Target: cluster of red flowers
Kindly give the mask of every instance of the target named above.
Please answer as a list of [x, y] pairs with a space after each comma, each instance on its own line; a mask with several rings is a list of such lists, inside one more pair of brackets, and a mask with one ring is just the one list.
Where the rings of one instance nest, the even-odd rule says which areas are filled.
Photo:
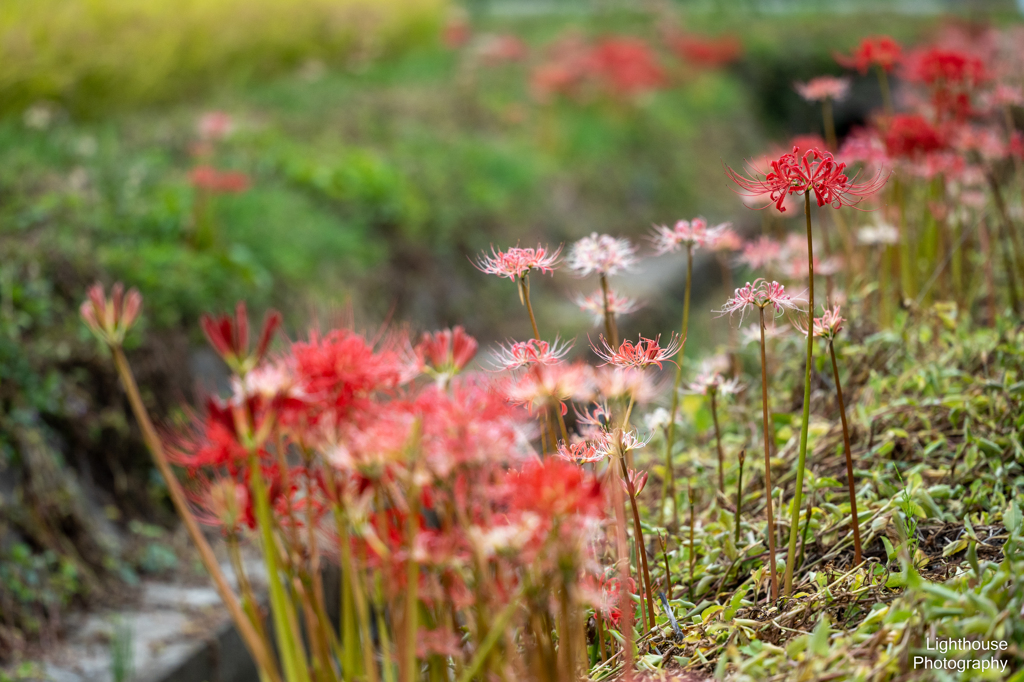
[[238, 171], [222, 171], [208, 165], [201, 165], [192, 169], [189, 174], [189, 181], [192, 186], [200, 190], [212, 193], [241, 193], [249, 188], [249, 180], [247, 175]]
[[[270, 313], [251, 348], [248, 314], [240, 304], [234, 316], [204, 317], [202, 326], [212, 345], [234, 372], [232, 395], [225, 400], [214, 396], [189, 428], [171, 435], [170, 459], [185, 470], [198, 518], [235, 538], [256, 526], [254, 476], [262, 477], [285, 543], [301, 543], [293, 550], [339, 557], [342, 550], [331, 512], [342, 513], [358, 531], [352, 540], [354, 555], [365, 557], [363, 567], [384, 571], [387, 594], [397, 597], [407, 585], [406, 565], [414, 559], [421, 567], [419, 594], [426, 603], [464, 604], [485, 597], [483, 608], [497, 611], [523, 579], [538, 583], [572, 573], [582, 581], [593, 533], [607, 503], [595, 476], [557, 458], [541, 463], [527, 444], [525, 414], [511, 404], [507, 381], [488, 374], [460, 373], [474, 357], [478, 343], [460, 328], [427, 334], [410, 353], [398, 341], [376, 348], [362, 335], [343, 329], [312, 333], [275, 356], [268, 351], [281, 317]], [[509, 351], [524, 362], [556, 363], [565, 346], [530, 341]], [[486, 573], [492, 589], [482, 596], [478, 590], [482, 575], [466, 569], [483, 560], [492, 567]], [[419, 380], [422, 375], [445, 375], [445, 382]]]
[[547, 61], [535, 68], [531, 80], [532, 91], [538, 100], [546, 101], [557, 95], [579, 100], [603, 97], [629, 99], [665, 87], [667, 83], [667, 77], [654, 52], [647, 43], [636, 37], [607, 37], [592, 44], [576, 36], [569, 36], [557, 42], [551, 47]]
[[682, 60], [695, 66], [712, 69], [720, 68], [736, 61], [743, 55], [743, 45], [739, 38], [732, 35], [725, 35], [718, 37], [712, 37], [689, 33], [671, 33], [666, 39], [667, 46]]
[[882, 35], [865, 37], [850, 56], [836, 55], [837, 61], [844, 66], [857, 69], [860, 73], [865, 73], [873, 66], [888, 72], [892, 71], [899, 62], [902, 55], [902, 48], [891, 36]]
[[250, 183], [247, 175], [241, 172], [220, 170], [209, 163], [209, 158], [213, 156], [217, 144], [227, 138], [235, 128], [234, 120], [225, 112], [215, 111], [203, 115], [197, 123], [196, 128], [199, 138], [191, 147], [192, 156], [197, 160], [197, 165], [190, 171], [188, 178], [191, 185], [198, 190], [209, 193], [240, 193], [248, 189]]

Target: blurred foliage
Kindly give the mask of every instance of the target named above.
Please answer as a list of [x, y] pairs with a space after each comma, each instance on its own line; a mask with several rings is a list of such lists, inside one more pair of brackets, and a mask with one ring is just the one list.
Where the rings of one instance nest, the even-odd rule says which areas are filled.
[[0, 5], [0, 100], [5, 111], [18, 110], [40, 99], [54, 100], [77, 112], [106, 112], [113, 106], [161, 101], [190, 92], [198, 86], [219, 84], [233, 75], [263, 75], [313, 59], [360, 62], [400, 49], [434, 35], [445, 0], [206, 0], [10, 0]]

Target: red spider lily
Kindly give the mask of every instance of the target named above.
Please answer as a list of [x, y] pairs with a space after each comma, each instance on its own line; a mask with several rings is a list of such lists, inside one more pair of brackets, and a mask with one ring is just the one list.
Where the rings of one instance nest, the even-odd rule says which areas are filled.
[[594, 73], [606, 84], [613, 94], [630, 97], [662, 87], [666, 81], [664, 71], [657, 61], [655, 54], [644, 41], [634, 38], [607, 38], [596, 45], [591, 55]]
[[906, 77], [910, 80], [920, 82], [930, 86], [973, 88], [989, 80], [990, 76], [983, 60], [977, 56], [957, 50], [946, 49], [941, 47], [929, 47], [910, 54], [906, 60]]
[[918, 114], [900, 114], [890, 118], [884, 133], [884, 142], [886, 151], [890, 157], [897, 157], [910, 158], [940, 150], [946, 147], [946, 142], [943, 135], [922, 116]]
[[87, 326], [96, 336], [112, 345], [120, 344], [137, 319], [142, 307], [142, 297], [136, 288], [130, 289], [125, 296], [124, 285], [119, 282], [112, 287], [111, 298], [107, 299], [102, 284], [97, 283], [88, 289], [87, 299], [80, 305], [80, 315]]
[[249, 322], [245, 302], [239, 302], [236, 306], [236, 310], [234, 318], [227, 314], [217, 317], [205, 314], [200, 318], [200, 324], [210, 344], [232, 369], [237, 373], [243, 375], [255, 368], [265, 356], [275, 332], [282, 322], [281, 314], [274, 310], [267, 311], [255, 350], [249, 351]]
[[567, 267], [580, 277], [585, 277], [591, 274], [611, 275], [631, 269], [637, 262], [635, 246], [627, 239], [614, 237], [604, 234], [600, 235], [596, 232], [579, 240], [572, 245], [567, 260]]
[[916, 51], [907, 57], [905, 75], [908, 80], [924, 83], [931, 88], [933, 105], [939, 118], [951, 117], [962, 120], [973, 114], [972, 95], [978, 87], [988, 81], [991, 77], [983, 60], [975, 55], [957, 50], [933, 47]]
[[169, 437], [168, 459], [193, 475], [206, 468], [225, 469], [233, 475], [243, 470], [248, 456], [248, 450], [239, 442], [234, 414], [231, 406], [212, 396], [207, 401], [204, 415], [193, 415], [188, 429]]
[[599, 479], [580, 468], [558, 459], [549, 459], [542, 462], [534, 460], [526, 463], [521, 470], [510, 472], [508, 478], [513, 497], [513, 503], [518, 511], [528, 510], [536, 512], [547, 518], [574, 515], [599, 518], [604, 515], [604, 498]]
[[457, 49], [465, 45], [469, 41], [471, 34], [471, 29], [468, 21], [460, 17], [450, 19], [443, 27], [442, 34], [442, 42], [445, 47], [449, 49]]
[[561, 342], [556, 338], [554, 343], [533, 339], [523, 342], [512, 343], [507, 346], [501, 345], [495, 355], [499, 369], [508, 370], [536, 364], [550, 365], [560, 362], [571, 348], [573, 343], [567, 342]]
[[743, 50], [743, 45], [738, 37], [731, 35], [713, 37], [682, 33], [671, 35], [666, 39], [668, 46], [679, 58], [697, 66], [708, 68], [719, 68], [734, 62], [741, 57]]
[[622, 613], [620, 607], [621, 602], [620, 593], [620, 585], [624, 582], [629, 593], [635, 593], [636, 586], [634, 580], [628, 577], [621, 581], [618, 577], [603, 578], [588, 576], [580, 587], [589, 603], [614, 627], [618, 627]]
[[774, 281], [769, 282], [761, 277], [752, 283], [748, 282], [745, 286], [736, 289], [733, 297], [729, 299], [719, 312], [721, 314], [732, 314], [738, 311], [742, 313], [749, 308], [756, 308], [763, 309], [772, 307], [778, 315], [788, 310], [799, 310], [797, 301], [786, 292], [784, 285]]
[[825, 75], [814, 78], [805, 83], [796, 82], [793, 86], [802, 98], [810, 102], [828, 99], [835, 101], [843, 100], [848, 94], [851, 82], [849, 78], [830, 76]]
[[478, 269], [487, 274], [491, 274], [515, 280], [523, 277], [533, 270], [538, 270], [543, 273], [551, 273], [558, 266], [561, 247], [551, 253], [544, 247], [539, 245], [535, 248], [526, 248], [514, 247], [504, 251], [496, 251], [492, 247], [490, 256], [483, 254], [475, 264]]
[[715, 241], [719, 233], [731, 225], [725, 222], [709, 229], [706, 219], [699, 217], [690, 221], [682, 220], [677, 221], [673, 227], [654, 225], [654, 233], [651, 238], [657, 255], [678, 251], [682, 247], [694, 248], [704, 246]]
[[453, 375], [464, 369], [476, 354], [478, 347], [476, 339], [466, 333], [463, 327], [457, 326], [451, 329], [423, 334], [419, 343], [415, 346], [414, 350], [419, 366], [424, 369], [429, 369], [435, 374], [448, 376]]
[[892, 37], [885, 35], [865, 37], [850, 56], [834, 55], [838, 63], [849, 68], [855, 68], [862, 74], [867, 72], [871, 66], [877, 66], [887, 72], [891, 71], [900, 60], [902, 52], [902, 48]]
[[362, 336], [346, 330], [334, 330], [323, 336], [313, 331], [308, 342], [296, 342], [291, 348], [299, 387], [308, 395], [318, 401], [319, 405], [310, 404], [311, 409], [333, 410], [343, 414], [359, 399], [365, 398], [379, 391], [386, 391], [397, 387], [404, 373], [400, 357], [391, 350], [374, 351]]
[[670, 361], [680, 348], [680, 342], [677, 335], [673, 335], [665, 348], [660, 346], [660, 334], [653, 339], [640, 336], [636, 344], [629, 340], [624, 340], [617, 349], [612, 348], [602, 334], [600, 338], [602, 344], [601, 348], [591, 344], [592, 350], [603, 360], [605, 365], [613, 365], [618, 367], [642, 369], [655, 365], [661, 370], [663, 361]]
[[241, 193], [248, 189], [249, 185], [248, 176], [241, 172], [235, 171], [221, 171], [209, 165], [202, 165], [194, 168], [189, 174], [189, 181], [195, 188], [213, 193]]
[[536, 98], [544, 101], [557, 94], [577, 97], [591, 93], [602, 93], [615, 97], [632, 98], [662, 87], [666, 84], [665, 74], [652, 50], [641, 39], [609, 37], [592, 46], [577, 37], [569, 36], [558, 41], [552, 48], [552, 56], [550, 61], [537, 67], [531, 76], [531, 88]]
[[727, 166], [727, 175], [742, 189], [740, 193], [749, 196], [767, 195], [779, 211], [785, 211], [784, 200], [788, 195], [813, 192], [819, 207], [827, 205], [837, 208], [847, 205], [854, 205], [864, 198], [878, 191], [889, 178], [880, 171], [873, 179], [859, 183], [845, 174], [846, 164], [835, 160], [832, 154], [815, 148], [808, 149], [801, 154], [799, 147], [794, 147], [792, 152], [772, 161], [768, 173], [749, 165], [748, 176], [743, 176]]
[[[841, 330], [846, 319], [840, 316], [840, 306], [837, 305], [833, 308], [824, 308], [822, 317], [814, 318], [812, 329], [814, 337], [822, 338], [832, 342]], [[798, 325], [799, 330], [806, 335], [807, 332], [806, 325]]]
[[598, 462], [602, 460], [606, 457], [606, 452], [595, 443], [587, 441], [582, 441], [567, 444], [563, 441], [558, 444], [556, 454], [564, 460], [578, 464]]
[[421, 423], [419, 444], [428, 468], [438, 477], [447, 477], [455, 468], [493, 463], [498, 459], [495, 453], [504, 453], [505, 464], [517, 457], [515, 445], [524, 414], [510, 406], [502, 393], [480, 376], [467, 377], [462, 381], [456, 382], [448, 392], [432, 387], [421, 392], [410, 407]]
[[[598, 290], [589, 296], [577, 295], [575, 301], [582, 311], [590, 313], [594, 320], [594, 325], [599, 325], [604, 321], [605, 311], [605, 295], [602, 290]], [[607, 295], [607, 309], [613, 315], [624, 315], [634, 312], [643, 306], [634, 299], [619, 294], [613, 290], [608, 290]]]

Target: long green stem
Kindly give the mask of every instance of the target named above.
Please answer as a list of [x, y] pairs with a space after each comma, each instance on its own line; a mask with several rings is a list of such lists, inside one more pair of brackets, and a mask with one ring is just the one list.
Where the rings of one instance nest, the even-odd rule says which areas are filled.
[[610, 308], [610, 303], [609, 286], [607, 281], [607, 277], [604, 273], [600, 273], [600, 283], [602, 292], [605, 330], [606, 336], [611, 346], [614, 348], [618, 346], [618, 333], [614, 315]]
[[653, 593], [646, 553], [646, 546], [643, 534], [639, 511], [636, 501], [636, 491], [628, 472], [624, 458], [620, 458], [621, 466], [629, 497], [633, 518], [636, 550], [638, 562], [638, 573], [642, 580], [646, 598], [648, 610], [644, 620], [649, 622], [649, 627], [645, 622], [645, 630], [653, 627], [655, 622], [654, 618]]
[[735, 542], [738, 547], [740, 541], [741, 517], [741, 510], [743, 498], [743, 471], [745, 459], [745, 450], [741, 450], [738, 456], [739, 469], [737, 483], [737, 492], [735, 516]]
[[767, 373], [766, 368], [766, 353], [764, 309], [760, 308], [761, 359], [764, 447], [765, 469], [765, 489], [767, 524], [767, 534], [769, 545], [769, 560], [771, 584], [771, 598], [773, 602], [778, 599], [778, 584], [776, 564], [776, 550], [771, 477], [770, 445], [769, 441], [770, 437], [768, 405]]
[[825, 136], [828, 149], [835, 153], [837, 147], [837, 140], [835, 128], [832, 104], [831, 98], [825, 98], [822, 103], [822, 110]]
[[894, 114], [894, 109], [888, 79], [886, 72], [880, 65], [876, 67], [880, 90], [882, 95], [883, 103], [886, 114], [890, 116]]
[[679, 390], [681, 386], [684, 354], [687, 337], [692, 279], [693, 249], [691, 245], [687, 247], [687, 269], [684, 299], [684, 306], [681, 327], [681, 345], [678, 354], [677, 369], [673, 386], [670, 416], [666, 437], [665, 457], [666, 475], [662, 493], [661, 515], [663, 520], [666, 499], [672, 499], [673, 526], [678, 526], [678, 511], [676, 503], [675, 474], [672, 455], [675, 437], [675, 426], [679, 405]]
[[805, 210], [808, 256], [809, 287], [808, 294], [807, 348], [804, 386], [803, 411], [794, 498], [791, 503], [790, 515], [791, 523], [786, 565], [784, 594], [788, 597], [791, 593], [796, 556], [796, 544], [799, 531], [799, 515], [802, 502], [803, 487], [807, 448], [810, 411], [811, 376], [812, 376], [814, 339], [813, 330], [814, 300], [814, 285], [813, 252], [810, 194], [805, 192]]
[[256, 451], [252, 448], [249, 457], [251, 484], [254, 501], [255, 514], [262, 542], [273, 620], [286, 682], [311, 682], [304, 651], [291, 624], [288, 596], [282, 583], [279, 568], [277, 543], [273, 533], [273, 520], [270, 509], [268, 493]]
[[519, 285], [520, 297], [527, 310], [535, 339], [539, 341], [540, 337], [539, 332], [530, 298], [530, 288], [528, 275], [523, 275], [519, 281]]
[[718, 463], [719, 490], [725, 493], [724, 480], [724, 459], [719, 422], [717, 414], [717, 409], [716, 394], [716, 390], [709, 391], [715, 434]]
[[185, 494], [167, 459], [162, 442], [151, 420], [142, 400], [130, 366], [120, 346], [110, 345], [117, 372], [127, 395], [131, 408], [141, 428], [145, 442], [166, 484], [173, 504], [199, 554], [201, 559], [244, 642], [260, 668], [274, 682], [281, 682], [280, 674], [272, 653], [264, 644], [227, 581], [218, 561], [191, 511]]
[[852, 451], [846, 412], [833, 342], [829, 342], [829, 347], [834, 376], [843, 431], [845, 455], [848, 480], [848, 485], [851, 508], [851, 522], [853, 530], [855, 552], [854, 565], [860, 564], [862, 559], [862, 549], [859, 528], [859, 521], [856, 498], [856, 488], [852, 460]]

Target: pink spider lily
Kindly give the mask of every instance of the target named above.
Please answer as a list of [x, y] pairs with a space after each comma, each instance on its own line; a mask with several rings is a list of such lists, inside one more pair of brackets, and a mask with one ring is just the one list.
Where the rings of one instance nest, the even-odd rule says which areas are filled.
[[606, 458], [607, 452], [596, 444], [589, 441], [581, 441], [574, 443], [567, 444], [563, 441], [558, 444], [556, 453], [559, 457], [566, 460], [577, 464], [581, 464], [598, 462]]
[[789, 310], [799, 310], [798, 301], [786, 292], [784, 285], [774, 281], [769, 282], [763, 278], [759, 278], [752, 283], [748, 282], [745, 286], [736, 289], [733, 297], [728, 300], [719, 313], [731, 315], [736, 312], [744, 313], [748, 309], [755, 308], [763, 310], [767, 308], [773, 308], [777, 316]]
[[637, 368], [608, 365], [595, 368], [594, 379], [596, 383], [598, 393], [603, 397], [609, 400], [624, 399], [631, 399], [638, 404], [650, 403], [657, 399], [659, 395], [663, 393], [663, 388], [653, 376]]
[[637, 263], [636, 248], [628, 239], [599, 234], [595, 232], [573, 244], [566, 261], [567, 266], [579, 277], [585, 277], [591, 274], [598, 274], [608, 276], [630, 269]]
[[[600, 325], [605, 319], [604, 297], [602, 290], [598, 290], [589, 296], [578, 295], [574, 301], [582, 311], [590, 313], [593, 317], [596, 325]], [[610, 314], [618, 316], [634, 312], [643, 306], [634, 299], [619, 294], [609, 289], [607, 310]]]
[[525, 406], [531, 411], [538, 409], [557, 408], [563, 415], [567, 413], [566, 401], [589, 401], [594, 397], [593, 368], [583, 363], [560, 363], [551, 365], [534, 364], [531, 370], [512, 380], [505, 388], [505, 395], [512, 404]]
[[577, 407], [576, 412], [576, 421], [578, 425], [590, 427], [603, 431], [608, 429], [611, 425], [612, 414], [608, 408], [607, 403], [603, 402], [596, 402], [582, 412]]
[[[846, 320], [840, 316], [840, 306], [837, 305], [832, 308], [824, 308], [822, 317], [818, 317], [813, 320], [812, 332], [814, 337], [825, 339], [830, 342], [834, 340], [841, 330]], [[806, 325], [797, 325], [801, 332], [806, 335], [807, 332]]]
[[505, 346], [500, 346], [495, 355], [499, 369], [509, 370], [535, 364], [550, 365], [560, 362], [572, 347], [572, 342], [562, 342], [557, 339], [552, 343], [536, 339], [532, 339], [522, 342], [515, 342]]
[[687, 387], [687, 392], [698, 395], [730, 395], [735, 394], [742, 390], [742, 386], [738, 380], [734, 378], [727, 379], [717, 372], [706, 372], [698, 375], [693, 382], [690, 382]]
[[629, 494], [631, 486], [633, 490], [632, 493], [635, 496], [640, 494], [645, 487], [648, 479], [648, 472], [645, 471], [639, 472], [630, 468], [627, 472], [627, 479], [621, 481], [624, 490]]
[[740, 262], [755, 270], [776, 266], [781, 258], [783, 248], [781, 244], [770, 237], [762, 235], [755, 240], [744, 244], [739, 258]]
[[249, 322], [245, 303], [239, 302], [236, 307], [234, 319], [230, 315], [214, 316], [204, 314], [199, 321], [204, 333], [212, 346], [233, 371], [243, 375], [257, 366], [266, 354], [273, 336], [283, 320], [279, 312], [272, 310], [265, 315], [263, 325], [255, 349], [250, 352], [249, 343]]
[[638, 431], [634, 430], [623, 431], [618, 429], [615, 433], [607, 434], [601, 444], [607, 456], [621, 456], [625, 457], [627, 453], [644, 448], [652, 440], [653, 434], [643, 437], [639, 435]]
[[464, 369], [476, 354], [478, 347], [476, 339], [466, 333], [462, 326], [431, 333], [424, 333], [420, 341], [413, 350], [420, 368], [434, 374], [451, 376]]
[[810, 102], [828, 99], [835, 101], [843, 100], [848, 94], [851, 82], [849, 78], [829, 76], [819, 76], [805, 83], [795, 83], [794, 86], [799, 95], [804, 99]]
[[671, 227], [656, 224], [651, 240], [654, 245], [656, 255], [661, 255], [679, 250], [684, 247], [689, 248], [698, 248], [714, 243], [719, 233], [725, 230], [731, 224], [725, 223], [709, 228], [707, 222], [704, 218], [699, 217], [692, 220], [679, 220]]
[[617, 367], [642, 369], [655, 365], [661, 370], [663, 362], [668, 361], [677, 353], [680, 347], [680, 342], [677, 335], [673, 335], [665, 347], [660, 347], [660, 334], [653, 339], [640, 336], [636, 344], [629, 340], [624, 340], [617, 349], [612, 348], [605, 337], [601, 336], [602, 348], [591, 344], [592, 350], [604, 361], [603, 365], [613, 365]]
[[835, 208], [855, 205], [864, 198], [877, 192], [887, 182], [888, 176], [881, 171], [868, 181], [859, 182], [845, 174], [846, 164], [837, 161], [831, 153], [814, 148], [807, 149], [801, 155], [800, 148], [794, 146], [792, 151], [770, 162], [770, 170], [764, 171], [749, 163], [746, 177], [727, 167], [726, 173], [741, 189], [739, 194], [752, 197], [766, 195], [771, 202], [763, 207], [774, 204], [781, 213], [786, 210], [784, 204], [786, 197], [792, 194], [813, 193], [819, 207], [829, 205]]
[[743, 244], [742, 240], [738, 233], [732, 229], [730, 223], [724, 223], [717, 232], [709, 243], [709, 247], [713, 250], [719, 252], [739, 250]]
[[553, 272], [560, 262], [561, 246], [550, 254], [546, 247], [539, 245], [535, 248], [512, 247], [505, 251], [497, 251], [492, 247], [490, 256], [482, 254], [475, 263], [476, 267], [485, 273], [507, 278], [514, 280], [524, 277], [532, 271], [537, 270], [545, 274]]
[[118, 344], [122, 343], [128, 331], [134, 324], [142, 308], [142, 296], [134, 287], [125, 294], [123, 285], [119, 282], [112, 287], [110, 299], [106, 298], [103, 286], [98, 283], [89, 288], [87, 300], [80, 305], [80, 315], [88, 327], [95, 335], [111, 344]]

